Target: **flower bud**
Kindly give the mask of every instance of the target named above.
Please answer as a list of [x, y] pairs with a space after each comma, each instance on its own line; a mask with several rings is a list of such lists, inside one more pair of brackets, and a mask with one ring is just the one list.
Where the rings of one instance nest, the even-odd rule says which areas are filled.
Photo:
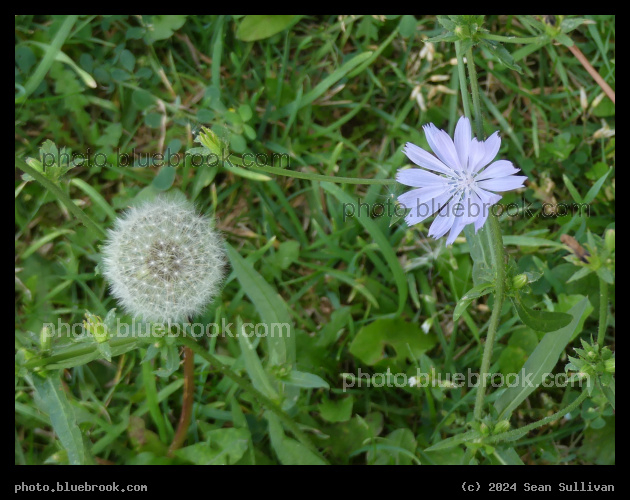
[[91, 335], [92, 335], [97, 342], [100, 343], [107, 341], [107, 329], [102, 320], [99, 316], [94, 315], [88, 311], [85, 312], [86, 320], [83, 322], [85, 330]]
[[611, 358], [611, 359], [606, 360], [604, 365], [605, 367], [605, 371], [609, 373], [615, 373], [615, 358]]
[[515, 289], [519, 289], [523, 287], [528, 283], [528, 279], [525, 273], [522, 274], [520, 274], [513, 277], [513, 288]]
[[227, 149], [228, 145], [221, 139], [217, 135], [217, 134], [210, 129], [206, 127], [202, 127], [201, 131], [197, 137], [196, 140], [221, 159], [223, 151]]
[[503, 420], [498, 422], [495, 426], [493, 430], [493, 434], [497, 434], [502, 433], [508, 431], [510, 427], [510, 424], [509, 420]]

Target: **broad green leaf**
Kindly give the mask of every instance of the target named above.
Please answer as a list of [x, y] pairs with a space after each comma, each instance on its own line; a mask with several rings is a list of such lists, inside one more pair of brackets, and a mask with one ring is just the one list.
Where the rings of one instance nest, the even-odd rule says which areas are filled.
[[163, 166], [155, 177], [152, 182], [153, 187], [160, 191], [165, 191], [171, 187], [175, 179], [176, 172], [176, 168], [168, 166]]
[[182, 27], [186, 21], [187, 15], [152, 15], [148, 24], [148, 32], [147, 37], [150, 42], [167, 39], [171, 37], [174, 33]]
[[417, 443], [415, 437], [409, 428], [401, 428], [393, 431], [388, 436], [374, 444], [370, 443], [365, 446], [367, 450], [367, 463], [375, 465], [410, 465], [413, 463], [420, 465], [420, 462], [415, 454]]
[[86, 453], [81, 433], [76, 421], [74, 411], [68, 400], [58, 373], [53, 372], [50, 376], [43, 378], [37, 374], [32, 376], [33, 385], [43, 405], [43, 409], [49, 416], [52, 426], [62, 445], [67, 452], [68, 460], [71, 465], [82, 465], [86, 464]]
[[349, 349], [352, 354], [368, 365], [373, 365], [385, 358], [384, 349], [387, 343], [394, 348], [397, 354], [394, 360], [401, 362], [410, 357], [417, 359], [422, 354], [431, 349], [437, 342], [435, 335], [424, 333], [417, 323], [409, 323], [400, 318], [388, 319], [378, 319], [370, 324], [361, 328], [351, 344]]
[[[564, 349], [573, 336], [588, 302], [588, 298], [584, 298], [567, 313], [572, 317], [570, 324], [556, 331], [547, 333], [527, 360], [518, 376], [518, 383], [512, 387], [508, 387], [497, 399], [494, 406], [499, 415], [499, 419], [504, 419], [530, 395], [543, 381], [546, 374], [551, 373]], [[510, 380], [513, 384], [516, 380]]]
[[326, 398], [318, 405], [318, 409], [322, 418], [329, 422], [343, 422], [347, 421], [351, 418], [354, 400], [353, 396], [349, 396], [344, 398], [333, 401]]
[[508, 448], [506, 449], [495, 449], [493, 454], [501, 465], [525, 465], [519, 456], [513, 448]]
[[286, 379], [282, 379], [286, 384], [291, 385], [298, 387], [305, 388], [324, 388], [329, 389], [330, 387], [328, 383], [320, 377], [316, 375], [311, 373], [292, 370]]
[[552, 332], [564, 327], [571, 322], [571, 317], [565, 313], [536, 310], [529, 308], [522, 304], [520, 297], [521, 296], [517, 295], [512, 298], [512, 302], [517, 312], [519, 317], [524, 324], [537, 331], [546, 332]]
[[236, 35], [238, 39], [248, 42], [265, 39], [270, 37], [290, 27], [297, 22], [303, 16], [295, 15], [246, 15], [240, 23], [237, 30]]
[[248, 431], [244, 428], [222, 428], [211, 431], [206, 434], [206, 442], [197, 443], [180, 449], [175, 452], [178, 457], [197, 465], [232, 465], [241, 459], [248, 447], [250, 435]]

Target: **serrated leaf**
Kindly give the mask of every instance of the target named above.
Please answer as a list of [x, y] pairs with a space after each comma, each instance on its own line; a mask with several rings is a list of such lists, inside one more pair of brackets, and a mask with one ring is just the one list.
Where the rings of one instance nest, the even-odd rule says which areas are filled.
[[86, 453], [80, 429], [77, 424], [73, 409], [68, 400], [61, 381], [58, 374], [55, 373], [48, 377], [44, 378], [36, 374], [32, 377], [33, 385], [41, 401], [44, 406], [43, 410], [48, 414], [53, 428], [62, 445], [68, 453], [68, 460], [71, 465], [82, 465], [86, 463]]
[[520, 66], [515, 63], [513, 57], [509, 51], [501, 44], [497, 42], [486, 40], [482, 40], [481, 43], [492, 53], [498, 58], [500, 62], [510, 69], [522, 73]]

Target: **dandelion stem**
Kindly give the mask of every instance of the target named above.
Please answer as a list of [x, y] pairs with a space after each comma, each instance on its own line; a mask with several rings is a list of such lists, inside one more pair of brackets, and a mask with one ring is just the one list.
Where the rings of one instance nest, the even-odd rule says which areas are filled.
[[172, 442], [169, 448], [168, 455], [173, 457], [173, 453], [182, 446], [186, 438], [187, 432], [191, 421], [194, 397], [194, 353], [190, 348], [185, 346], [183, 351], [184, 361], [184, 377], [183, 396], [182, 409], [176, 432]]

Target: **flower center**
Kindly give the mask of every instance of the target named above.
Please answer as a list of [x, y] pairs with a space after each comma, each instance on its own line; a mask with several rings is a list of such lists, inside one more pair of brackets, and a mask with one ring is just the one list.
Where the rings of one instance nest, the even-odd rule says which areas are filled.
[[178, 278], [182, 267], [182, 249], [179, 245], [170, 241], [159, 240], [152, 243], [145, 257], [145, 263], [149, 269], [150, 273], [164, 281], [169, 282], [173, 281]]

